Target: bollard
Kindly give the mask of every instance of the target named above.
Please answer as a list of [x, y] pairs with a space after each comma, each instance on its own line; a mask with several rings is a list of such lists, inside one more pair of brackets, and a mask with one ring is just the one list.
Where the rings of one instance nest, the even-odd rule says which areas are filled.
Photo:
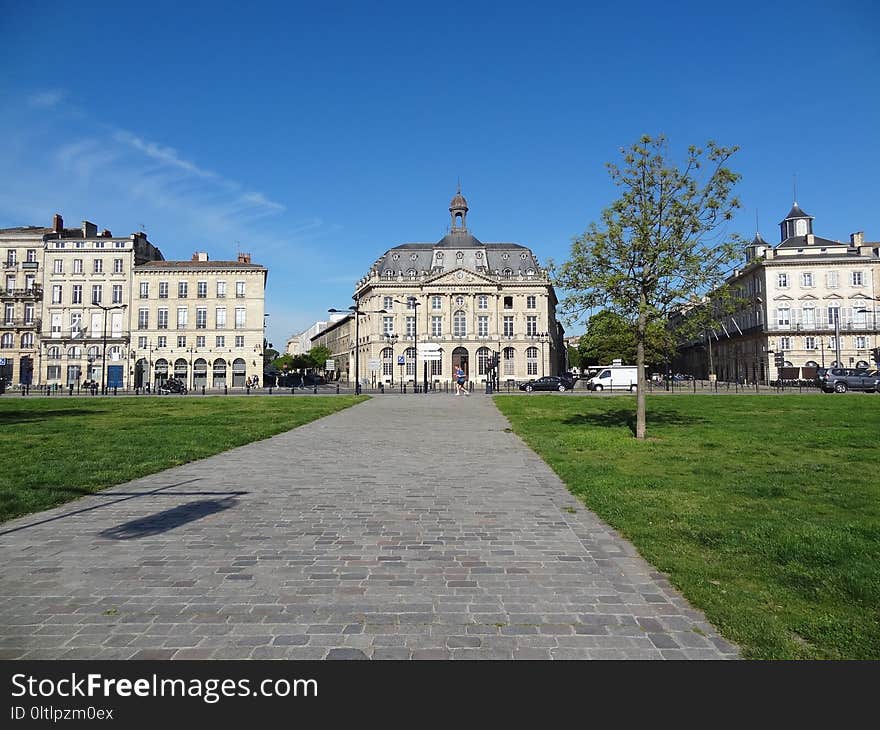
[[228, 395], [228, 386], [224, 384], [224, 395]]
[[339, 394], [340, 392], [340, 386], [337, 382], [336, 387], [336, 394]]
[[114, 386], [113, 391], [113, 395], [116, 396], [117, 394], [117, 388], [118, 387]]
[[72, 396], [73, 394], [73, 386], [72, 382], [69, 386], [69, 395]]
[[295, 393], [295, 388], [293, 387], [291, 387], [291, 395], [294, 395]]
[[269, 387], [268, 392], [268, 393], [271, 397], [272, 393], [272, 387]]
[[384, 385], [383, 383], [379, 383], [379, 389], [381, 394], [384, 394]]
[[317, 394], [317, 384], [314, 384], [313, 389], [313, 394]]
[[204, 396], [206, 391], [206, 387], [204, 384], [202, 387], [202, 395]]
[[250, 385], [246, 385], [246, 395], [249, 395], [250, 393]]

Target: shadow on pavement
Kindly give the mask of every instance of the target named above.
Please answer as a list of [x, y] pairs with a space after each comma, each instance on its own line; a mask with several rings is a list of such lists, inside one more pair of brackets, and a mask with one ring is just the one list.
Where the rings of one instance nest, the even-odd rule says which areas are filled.
[[186, 524], [234, 507], [239, 501], [232, 497], [220, 499], [199, 500], [144, 517], [133, 520], [103, 531], [98, 534], [106, 539], [125, 540], [136, 539], [160, 534]]

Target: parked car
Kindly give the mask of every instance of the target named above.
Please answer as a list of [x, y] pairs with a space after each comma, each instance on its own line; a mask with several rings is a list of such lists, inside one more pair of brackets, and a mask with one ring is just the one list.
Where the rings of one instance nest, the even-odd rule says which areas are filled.
[[573, 381], [557, 376], [546, 376], [529, 381], [520, 385], [519, 389], [528, 392], [541, 390], [548, 391], [558, 391], [562, 392], [573, 388]]
[[182, 395], [186, 395], [187, 389], [183, 381], [172, 377], [164, 381], [159, 387], [159, 393], [161, 394], [178, 393]]
[[870, 375], [867, 370], [844, 368], [830, 368], [817, 374], [818, 385], [825, 392], [835, 392], [842, 393], [848, 390], [857, 390], [869, 392], [876, 392], [880, 387], [880, 379], [875, 375]]

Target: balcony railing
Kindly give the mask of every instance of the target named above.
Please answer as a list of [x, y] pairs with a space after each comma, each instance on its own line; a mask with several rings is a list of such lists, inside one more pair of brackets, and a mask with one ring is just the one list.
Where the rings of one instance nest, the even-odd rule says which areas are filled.
[[0, 329], [29, 329], [38, 330], [41, 326], [41, 319], [9, 318], [11, 319], [0, 319]]
[[5, 298], [39, 299], [42, 298], [43, 292], [42, 286], [34, 285], [33, 287], [21, 289], [0, 289], [0, 297]]
[[[781, 323], [777, 322], [769, 322], [766, 329], [771, 332], [789, 332], [794, 333], [801, 332], [805, 333], [814, 332], [827, 332], [834, 333], [836, 324], [827, 322], [811, 323]], [[841, 320], [839, 324], [839, 328], [841, 332], [859, 331], [871, 331], [877, 328], [873, 318], [870, 318], [864, 321]]]

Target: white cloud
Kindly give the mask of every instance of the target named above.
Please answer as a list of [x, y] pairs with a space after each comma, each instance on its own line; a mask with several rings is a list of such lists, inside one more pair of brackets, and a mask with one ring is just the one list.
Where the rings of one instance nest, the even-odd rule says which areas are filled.
[[26, 101], [31, 108], [44, 110], [53, 108], [63, 100], [66, 94], [62, 91], [56, 90], [49, 90], [32, 94]]

